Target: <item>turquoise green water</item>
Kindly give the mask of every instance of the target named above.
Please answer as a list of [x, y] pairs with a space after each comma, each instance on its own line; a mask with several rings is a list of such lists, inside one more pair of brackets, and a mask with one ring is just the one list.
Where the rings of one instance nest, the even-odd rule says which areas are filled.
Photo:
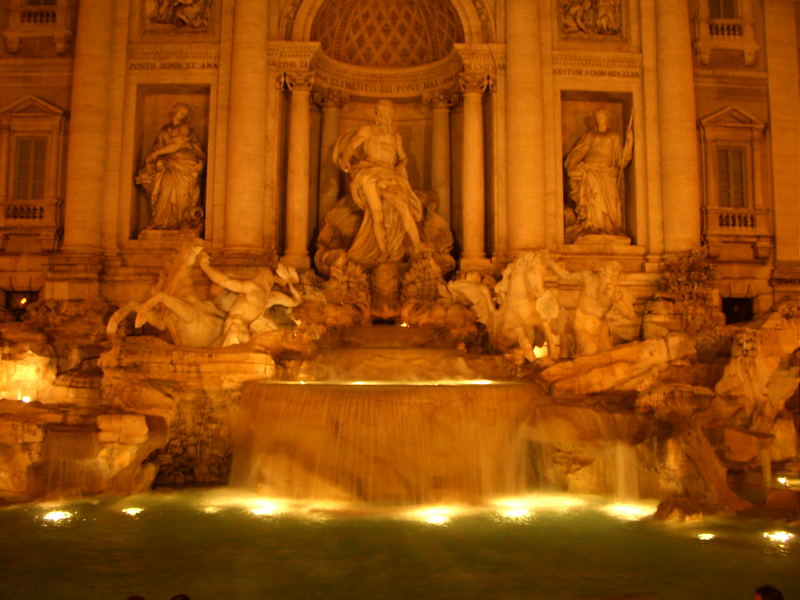
[[[473, 598], [524, 599], [596, 599], [635, 594], [654, 599], [751, 599], [754, 587], [768, 583], [781, 587], [787, 600], [800, 598], [800, 530], [787, 530], [796, 537], [780, 543], [763, 537], [763, 532], [781, 529], [775, 522], [716, 519], [683, 525], [620, 518], [604, 512], [606, 501], [601, 499], [568, 499], [540, 497], [504, 506], [450, 513], [437, 509], [411, 516], [398, 509], [381, 512], [343, 507], [331, 510], [305, 505], [283, 507], [245, 497], [233, 498], [220, 491], [187, 492], [57, 505], [32, 505], [0, 509], [0, 599], [124, 599], [131, 594], [141, 594], [149, 600], [166, 599], [181, 591], [194, 599], [450, 599]], [[46, 513], [56, 510], [72, 513], [58, 521], [46, 520]], [[144, 509], [134, 517], [121, 511], [130, 506]], [[696, 535], [710, 532], [717, 537], [702, 542]]]

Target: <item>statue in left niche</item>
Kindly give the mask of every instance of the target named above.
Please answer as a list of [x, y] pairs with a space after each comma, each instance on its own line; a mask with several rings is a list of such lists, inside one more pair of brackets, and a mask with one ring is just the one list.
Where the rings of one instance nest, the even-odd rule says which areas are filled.
[[206, 160], [206, 155], [195, 132], [190, 124], [191, 112], [187, 103], [176, 103], [169, 113], [170, 121], [159, 130], [151, 150], [145, 159], [145, 165], [135, 177], [135, 182], [142, 187], [149, 200], [151, 214], [145, 229], [162, 230], [189, 230], [197, 232], [201, 229], [203, 217], [201, 202], [201, 179]]
[[208, 27], [208, 10], [211, 5], [211, 0], [155, 0], [155, 4], [147, 17], [148, 21], [155, 23], [172, 25], [176, 27], [188, 27], [194, 29], [204, 29]]

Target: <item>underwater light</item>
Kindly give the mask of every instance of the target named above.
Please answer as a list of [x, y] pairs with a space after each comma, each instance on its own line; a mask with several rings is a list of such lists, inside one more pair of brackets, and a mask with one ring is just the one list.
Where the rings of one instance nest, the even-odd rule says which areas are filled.
[[501, 512], [501, 515], [507, 518], [514, 519], [520, 519], [528, 517], [530, 515], [529, 511], [523, 508], [510, 508]]
[[406, 516], [412, 519], [434, 525], [445, 525], [455, 516], [461, 511], [458, 508], [450, 506], [428, 506], [406, 513]]
[[780, 483], [780, 484], [788, 487], [788, 479], [785, 477], [777, 477], [777, 482]]
[[774, 531], [770, 532], [763, 532], [763, 537], [771, 542], [775, 543], [779, 545], [785, 544], [794, 538], [794, 534], [786, 531]]
[[286, 508], [286, 503], [277, 500], [267, 499], [260, 499], [253, 502], [250, 509], [250, 513], [257, 516], [269, 516], [285, 512]]
[[625, 520], [639, 520], [652, 515], [656, 511], [650, 506], [641, 504], [619, 503], [616, 503], [605, 506], [602, 510], [613, 517]]
[[141, 513], [145, 509], [138, 507], [129, 507], [121, 509], [121, 513], [122, 512], [130, 516], [134, 517]]
[[66, 511], [50, 511], [42, 517], [45, 520], [57, 523], [69, 519], [73, 517], [73, 513]]
[[699, 533], [695, 536], [700, 540], [703, 541], [707, 541], [715, 539], [715, 534], [711, 533]]
[[214, 514], [218, 512], [219, 512], [220, 508], [216, 506], [207, 506], [203, 508], [203, 512], [207, 514]]
[[572, 496], [553, 494], [536, 494], [532, 495], [496, 498], [491, 502], [502, 515], [511, 518], [520, 518], [525, 516], [529, 516], [532, 512], [539, 510], [549, 510], [564, 511], [583, 506], [587, 503], [584, 499]]

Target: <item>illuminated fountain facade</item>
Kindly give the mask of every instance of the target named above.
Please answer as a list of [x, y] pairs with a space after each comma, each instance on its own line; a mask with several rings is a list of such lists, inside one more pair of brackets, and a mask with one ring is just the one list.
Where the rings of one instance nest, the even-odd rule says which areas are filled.
[[799, 119], [796, 2], [740, 0], [727, 15], [708, 11], [705, 2], [472, 0], [240, 0], [173, 2], [124, 0], [31, 7], [19, 0], [0, 10], [5, 46], [0, 53], [0, 94], [0, 286], [6, 291], [0, 383], [0, 492], [10, 500], [141, 491], [156, 486], [239, 484], [272, 496], [330, 498], [385, 503], [471, 502], [536, 489], [658, 498], [665, 516], [748, 506], [727, 484], [728, 471], [796, 471], [800, 244], [797, 204]]

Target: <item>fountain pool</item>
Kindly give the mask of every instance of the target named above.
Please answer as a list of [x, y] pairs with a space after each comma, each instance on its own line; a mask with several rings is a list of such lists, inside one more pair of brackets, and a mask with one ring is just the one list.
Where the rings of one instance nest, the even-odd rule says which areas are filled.
[[577, 599], [644, 598], [664, 600], [752, 598], [753, 587], [769, 583], [782, 589], [786, 598], [800, 598], [800, 531], [796, 527], [780, 534], [775, 522], [718, 518], [680, 525], [649, 520], [654, 504], [616, 505], [601, 497], [539, 495], [500, 500], [480, 507], [425, 507], [378, 509], [353, 504], [272, 500], [252, 495], [232, 495], [232, 490], [199, 490], [69, 503], [28, 505], [0, 509], [0, 528], [6, 533], [0, 548], [0, 598], [33, 599], [123, 599], [136, 592], [151, 600], [186, 592], [193, 600], [270, 598], [385, 599], [501, 598], [506, 599]]

